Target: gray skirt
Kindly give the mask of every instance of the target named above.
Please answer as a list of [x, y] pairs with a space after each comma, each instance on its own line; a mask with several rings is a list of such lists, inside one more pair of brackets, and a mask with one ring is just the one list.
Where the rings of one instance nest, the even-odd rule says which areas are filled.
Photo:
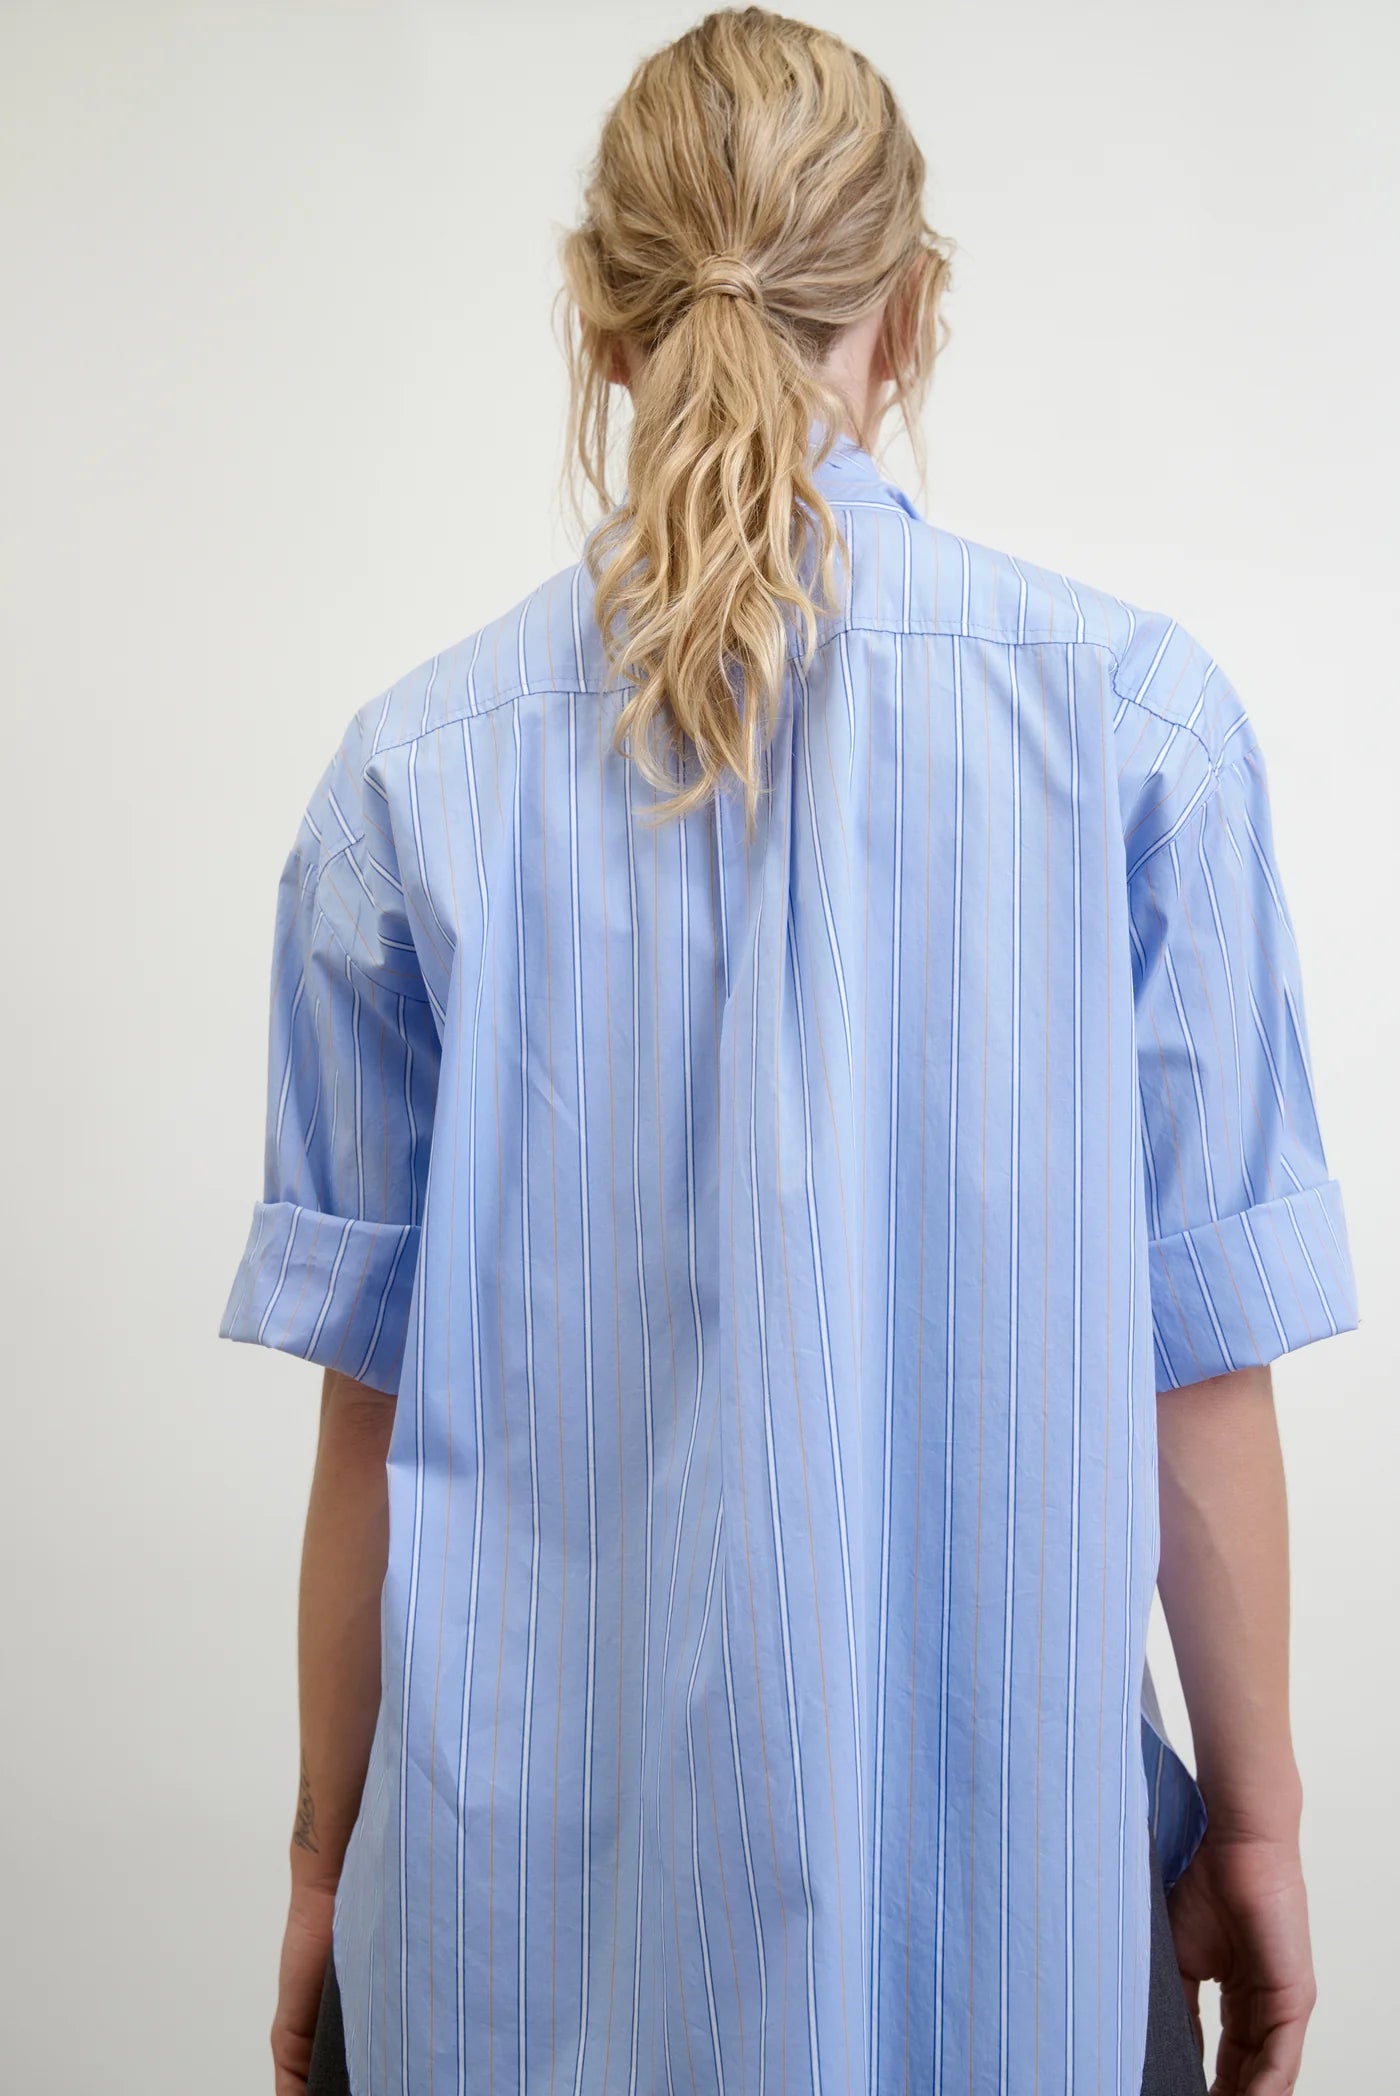
[[[1141, 2096], [1206, 2096], [1207, 2083], [1175, 1954], [1157, 1848], [1149, 1830], [1151, 1865], [1151, 1942], [1147, 2036]], [[328, 1961], [307, 2084], [307, 2096], [351, 2096], [346, 2063], [340, 1999], [333, 1960]]]

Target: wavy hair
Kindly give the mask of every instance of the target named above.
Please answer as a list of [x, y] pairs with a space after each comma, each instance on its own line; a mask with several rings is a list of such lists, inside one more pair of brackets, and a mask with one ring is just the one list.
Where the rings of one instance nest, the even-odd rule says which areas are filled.
[[[609, 512], [584, 549], [610, 672], [629, 691], [614, 736], [657, 788], [676, 789], [655, 812], [680, 817], [737, 780], [751, 831], [790, 651], [810, 663], [846, 550], [813, 472], [840, 432], [873, 443], [820, 367], [839, 331], [881, 309], [882, 396], [875, 421], [897, 406], [923, 472], [919, 411], [941, 343], [940, 305], [952, 248], [923, 218], [924, 160], [887, 83], [868, 61], [829, 33], [759, 8], [718, 11], [642, 63], [607, 116], [585, 190], [583, 218], [563, 241], [565, 344], [570, 374], [569, 452], [580, 509], [590, 488]], [[614, 510], [606, 481], [614, 385], [629, 377], [633, 399], [624, 498]]]

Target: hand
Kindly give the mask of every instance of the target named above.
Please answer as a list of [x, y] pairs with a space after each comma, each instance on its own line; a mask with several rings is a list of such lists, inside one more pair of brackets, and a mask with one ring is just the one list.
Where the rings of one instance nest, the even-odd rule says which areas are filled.
[[1296, 1834], [1268, 1835], [1209, 1826], [1197, 1852], [1169, 1897], [1168, 1906], [1176, 1952], [1199, 2044], [1204, 2048], [1199, 2008], [1199, 1982], [1213, 1978], [1220, 1982], [1222, 2029], [1211, 2096], [1290, 2096], [1298, 2077], [1306, 2026], [1316, 1999], [1306, 1894]]
[[274, 2068], [274, 2096], [305, 2096], [317, 2016], [328, 1961], [331, 1955], [334, 1911], [334, 1887], [295, 1885], [281, 1950], [277, 2007], [270, 2034]]

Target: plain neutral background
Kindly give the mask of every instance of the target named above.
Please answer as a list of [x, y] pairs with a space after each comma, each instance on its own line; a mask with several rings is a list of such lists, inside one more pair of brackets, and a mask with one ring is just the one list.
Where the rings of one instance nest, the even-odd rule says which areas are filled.
[[[396, 677], [513, 603], [574, 552], [557, 500], [565, 381], [550, 322], [556, 251], [604, 110], [640, 55], [696, 18], [673, 4], [182, 4], [0, 5], [0, 378], [0, 675], [4, 676], [6, 1016], [4, 1671], [0, 2088], [38, 2096], [246, 2096], [263, 2088], [295, 1786], [294, 1601], [321, 1375], [302, 1363], [215, 1336], [260, 1181], [274, 889], [304, 803], [351, 714]], [[1391, 1761], [1397, 1694], [1396, 1091], [1397, 520], [1397, 16], [1382, 0], [1061, 0], [829, 0], [812, 11], [887, 71], [926, 149], [933, 222], [957, 241], [949, 343], [930, 399], [927, 510], [938, 522], [1175, 615], [1220, 659], [1261, 729], [1304, 972], [1323, 1125], [1353, 1234], [1364, 1328], [1289, 1358], [1276, 1371], [1293, 1518], [1296, 1739], [1306, 1786], [1304, 1834], [1320, 1986], [1303, 2089], [1381, 2089], [1393, 2072], [1398, 1843]], [[1158, 1622], [1153, 1657], [1174, 1739], [1190, 1747]], [[896, 449], [887, 468], [920, 498]]]

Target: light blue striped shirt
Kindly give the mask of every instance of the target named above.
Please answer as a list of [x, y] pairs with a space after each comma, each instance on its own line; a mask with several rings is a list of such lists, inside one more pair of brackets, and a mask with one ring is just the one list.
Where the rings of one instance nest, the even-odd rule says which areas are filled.
[[935, 528], [846, 440], [819, 470], [852, 551], [849, 585], [807, 674], [793, 658], [754, 840], [735, 798], [653, 829], [651, 789], [610, 741], [622, 697], [607, 685], [585, 575], [572, 568], [357, 711], [310, 803], [278, 893], [265, 1184], [221, 1326], [395, 1392], [381, 1705], [366, 1786], [335, 1903], [335, 1948], [354, 2096], [724, 2091], [739, 2096], [929, 2089], [1138, 2095], [1146, 2040], [1150, 1824], [1171, 1883], [1202, 1836], [1202, 1798], [1144, 1703], [1145, 1642], [1158, 1556], [1155, 1392], [1272, 1357], [1357, 1322], [1344, 1219], [1316, 1120], [1295, 944], [1273, 854], [1265, 771], [1252, 726], [1219, 666], [1177, 623]]

